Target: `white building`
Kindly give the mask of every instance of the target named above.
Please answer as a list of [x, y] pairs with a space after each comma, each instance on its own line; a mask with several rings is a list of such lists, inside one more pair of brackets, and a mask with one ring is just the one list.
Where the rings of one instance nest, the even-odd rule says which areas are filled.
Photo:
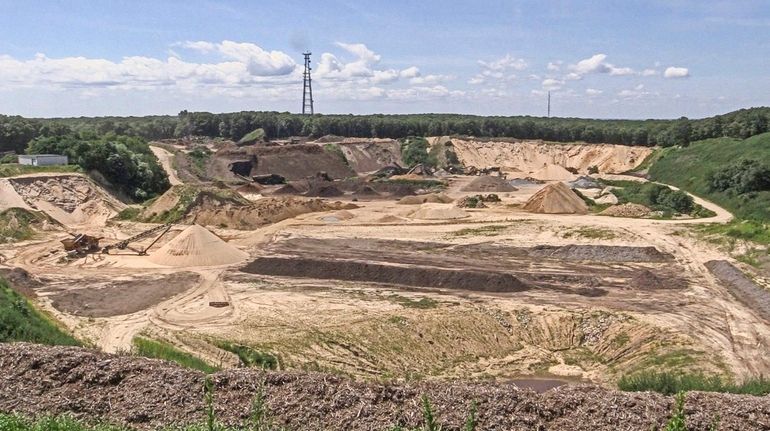
[[22, 165], [40, 166], [63, 165], [68, 165], [68, 159], [66, 155], [42, 154], [35, 155], [18, 155], [18, 163]]

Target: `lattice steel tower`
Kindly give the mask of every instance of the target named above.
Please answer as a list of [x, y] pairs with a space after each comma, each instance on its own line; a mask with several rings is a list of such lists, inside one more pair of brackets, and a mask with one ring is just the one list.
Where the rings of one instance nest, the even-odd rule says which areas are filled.
[[312, 90], [311, 70], [310, 63], [310, 58], [311, 52], [303, 52], [304, 60], [303, 85], [303, 99], [302, 114], [314, 114]]

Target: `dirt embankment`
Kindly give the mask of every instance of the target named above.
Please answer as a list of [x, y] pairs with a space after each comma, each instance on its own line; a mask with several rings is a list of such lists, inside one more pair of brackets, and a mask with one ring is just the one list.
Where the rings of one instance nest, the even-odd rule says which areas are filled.
[[238, 180], [256, 175], [273, 174], [281, 175], [289, 180], [297, 180], [314, 176], [319, 172], [326, 172], [331, 178], [338, 179], [354, 176], [355, 172], [347, 165], [341, 156], [314, 144], [292, 144], [281, 146], [273, 146], [255, 145], [243, 147], [230, 146], [217, 151], [210, 159], [206, 168], [207, 175], [212, 179], [231, 180]]
[[740, 270], [730, 263], [726, 261], [715, 261], [706, 262], [707, 269], [723, 283], [738, 300], [749, 306], [765, 319], [770, 321], [770, 293], [758, 285]]
[[[215, 387], [215, 411], [219, 420], [231, 424], [246, 424], [258, 386], [264, 387], [266, 406], [278, 424], [297, 430], [337, 429], [354, 430], [385, 430], [397, 425], [413, 428], [422, 425], [420, 399], [424, 394], [431, 400], [438, 418], [449, 429], [461, 429], [473, 401], [477, 404], [478, 429], [538, 429], [588, 431], [627, 429], [632, 430], [662, 429], [670, 415], [674, 399], [653, 393], [625, 393], [588, 385], [564, 386], [540, 394], [501, 382], [472, 382], [389, 384], [354, 382], [342, 377], [315, 373], [262, 372], [243, 369], [217, 373], [212, 376]], [[74, 347], [48, 347], [26, 344], [1, 344], [0, 365], [5, 372], [0, 375], [0, 411], [28, 414], [70, 414], [89, 420], [100, 418], [141, 428], [155, 428], [172, 423], [183, 424], [201, 423], [205, 418], [203, 395], [204, 374], [161, 361], [125, 356], [116, 356]], [[685, 400], [688, 430], [707, 430], [717, 417], [720, 430], [764, 430], [770, 428], [770, 398], [689, 392]]]
[[64, 225], [102, 224], [126, 206], [115, 199], [85, 176], [80, 174], [42, 174], [10, 178], [5, 180], [10, 187], [4, 187], [0, 190], [4, 194], [2, 201], [13, 202], [19, 205], [23, 204], [22, 208], [38, 210], [43, 212], [53, 219]]
[[254, 229], [267, 224], [274, 223], [303, 214], [312, 212], [356, 208], [353, 204], [345, 204], [338, 202], [326, 202], [320, 199], [307, 199], [292, 197], [275, 197], [260, 199], [254, 202], [248, 200], [233, 190], [189, 185], [173, 187], [141, 212], [139, 219], [143, 221], [162, 223], [170, 222], [185, 223], [197, 223], [202, 225], [227, 227], [237, 229]]
[[336, 137], [328, 139], [319, 139], [316, 143], [322, 145], [337, 145], [342, 152], [351, 168], [360, 173], [368, 173], [376, 171], [386, 166], [391, 166], [395, 164], [402, 166], [404, 165], [401, 155], [400, 143], [396, 140], [392, 139], [381, 139], [343, 138]]
[[[526, 141], [503, 141], [451, 138], [452, 147], [463, 166], [474, 166], [480, 168], [494, 166], [500, 167], [509, 172], [533, 173], [550, 166], [557, 165], [563, 168], [571, 168], [585, 174], [590, 166], [597, 166], [602, 173], [619, 173], [627, 171], [637, 166], [652, 152], [652, 148], [604, 144], [558, 144], [534, 140]], [[439, 142], [438, 138], [431, 138], [428, 142]], [[554, 180], [561, 178], [546, 178]]]
[[360, 281], [415, 286], [494, 292], [516, 292], [530, 288], [511, 274], [496, 272], [469, 270], [454, 270], [424, 267], [409, 267], [342, 260], [333, 261], [308, 258], [261, 257], [246, 265], [241, 271], [257, 274], [355, 281]]

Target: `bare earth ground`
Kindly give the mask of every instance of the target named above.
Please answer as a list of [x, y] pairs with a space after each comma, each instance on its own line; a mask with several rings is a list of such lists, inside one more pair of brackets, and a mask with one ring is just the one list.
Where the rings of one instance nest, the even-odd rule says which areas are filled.
[[[729, 220], [728, 212], [707, 202], [699, 202], [718, 213], [713, 219], [668, 221], [617, 218], [592, 215], [553, 215], [528, 213], [517, 208], [543, 185], [535, 185], [502, 195], [503, 202], [486, 209], [464, 211], [462, 219], [414, 219], [417, 210], [430, 208], [434, 214], [456, 213], [453, 204], [398, 205], [390, 199], [359, 200], [359, 209], [302, 215], [252, 231], [211, 229], [252, 256], [245, 262], [229, 267], [185, 267], [191, 278], [175, 275], [180, 269], [164, 267], [130, 253], [91, 256], [73, 261], [63, 260], [56, 237], [0, 248], [0, 261], [7, 266], [17, 266], [50, 281], [36, 291], [42, 306], [59, 318], [79, 336], [107, 351], [129, 350], [133, 336], [145, 332], [170, 341], [215, 363], [232, 366], [234, 359], [211, 347], [212, 340], [231, 340], [277, 356], [283, 368], [328, 371], [366, 378], [519, 378], [526, 376], [612, 383], [619, 375], [643, 369], [680, 369], [731, 374], [737, 377], [770, 373], [770, 326], [745, 298], [742, 303], [704, 267], [705, 262], [726, 259], [723, 254], [686, 233], [686, 224]], [[123, 223], [89, 226], [89, 233], [117, 240], [142, 231], [151, 225]], [[113, 295], [104, 278], [114, 278], [121, 286], [141, 286], [134, 295]], [[454, 199], [469, 194], [460, 191], [473, 177], [453, 177], [447, 192]], [[229, 305], [218, 308], [209, 306], [210, 301]], [[161, 247], [173, 234], [153, 247]]]

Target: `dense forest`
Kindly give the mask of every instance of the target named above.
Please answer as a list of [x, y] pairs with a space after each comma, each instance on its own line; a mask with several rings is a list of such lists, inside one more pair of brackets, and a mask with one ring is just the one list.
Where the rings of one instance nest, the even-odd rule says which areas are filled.
[[229, 138], [236, 141], [255, 129], [263, 128], [268, 139], [285, 138], [291, 136], [309, 136], [318, 137], [331, 134], [351, 137], [402, 138], [410, 136], [465, 135], [481, 137], [505, 137], [563, 142], [582, 141], [593, 143], [608, 143], [644, 146], [685, 146], [690, 142], [709, 138], [730, 137], [743, 139], [768, 131], [770, 126], [770, 108], [762, 107], [741, 110], [704, 119], [648, 120], [602, 120], [567, 118], [480, 116], [448, 114], [379, 115], [304, 115], [275, 112], [243, 112], [219, 114], [182, 111], [176, 116], [118, 117], [31, 119], [14, 116], [0, 116], [0, 152], [12, 151], [22, 153], [33, 138], [85, 134], [99, 136], [110, 134], [140, 137], [148, 140], [182, 137], [192, 135]]

